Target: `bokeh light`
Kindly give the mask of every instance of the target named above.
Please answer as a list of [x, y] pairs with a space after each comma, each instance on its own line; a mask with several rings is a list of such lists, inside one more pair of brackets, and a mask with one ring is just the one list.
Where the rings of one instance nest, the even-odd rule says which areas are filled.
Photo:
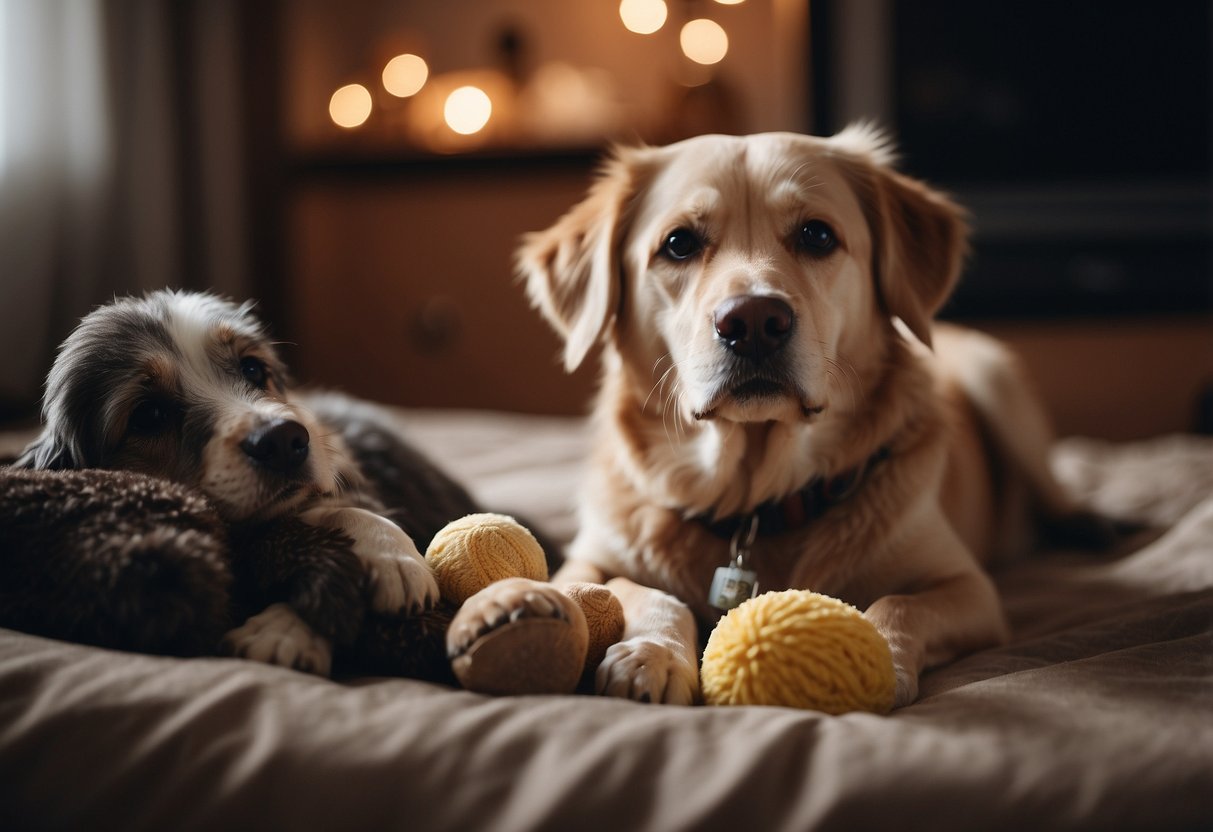
[[388, 92], [397, 97], [404, 98], [412, 96], [421, 90], [428, 78], [429, 70], [425, 60], [414, 54], [405, 53], [394, 57], [386, 65], [382, 74], [383, 85]]
[[476, 86], [464, 86], [456, 89], [447, 97], [444, 108], [444, 119], [452, 131], [464, 135], [471, 135], [481, 130], [488, 122], [492, 112], [492, 103], [488, 95]]
[[329, 103], [329, 113], [333, 122], [339, 126], [347, 129], [357, 127], [364, 123], [370, 115], [372, 107], [372, 98], [367, 88], [360, 84], [350, 84], [340, 88], [333, 93]]
[[736, 5], [745, 1], [743, 0], [716, 0], [716, 2], [722, 5]]
[[668, 12], [665, 0], [622, 0], [619, 7], [619, 13], [625, 27], [632, 32], [640, 34], [650, 34], [659, 30], [664, 24], [667, 18]]
[[711, 20], [702, 18], [693, 20], [684, 25], [680, 33], [680, 45], [685, 55], [694, 62], [705, 65], [715, 64], [724, 58], [728, 50], [728, 39], [723, 27]]

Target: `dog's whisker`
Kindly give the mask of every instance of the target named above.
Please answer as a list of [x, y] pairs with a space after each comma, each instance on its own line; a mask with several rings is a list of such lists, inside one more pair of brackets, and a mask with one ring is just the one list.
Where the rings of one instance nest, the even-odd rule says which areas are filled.
[[661, 403], [660, 412], [668, 436], [667, 420], [671, 411], [674, 422], [674, 435], [681, 440], [689, 428], [685, 412], [685, 388], [682, 379], [688, 369], [693, 375], [703, 370], [704, 366], [698, 362], [709, 356], [715, 356], [716, 350], [714, 346], [702, 347], [679, 359], [675, 359], [671, 353], [665, 353], [654, 362], [654, 368], [664, 360], [670, 363], [651, 390], [645, 401], [645, 406], [655, 393]]
[[839, 375], [834, 375], [840, 389], [847, 394], [850, 404], [851, 411], [854, 412], [860, 399], [857, 395], [858, 379], [853, 376], [853, 370], [850, 372], [835, 359], [826, 359], [827, 365], [837, 370]]
[[671, 405], [673, 409], [676, 435], [680, 441], [684, 439], [687, 431], [688, 425], [686, 421], [683, 397], [683, 388], [681, 382], [676, 381], [671, 396]]
[[852, 407], [861, 406], [865, 403], [867, 395], [858, 372], [849, 362], [842, 361], [835, 359], [830, 359], [833, 364], [846, 374], [850, 382], [848, 386], [852, 397]]
[[866, 402], [866, 392], [859, 373], [851, 363], [828, 354], [828, 345], [822, 340], [816, 341], [821, 350], [819, 354], [821, 360], [828, 366], [838, 370], [840, 375], [835, 377], [839, 382], [839, 387], [845, 390], [850, 399], [852, 411]]
[[[664, 392], [661, 398], [661, 415], [663, 428], [668, 443], [671, 448], [676, 447], [675, 440], [681, 441], [684, 435], [684, 419], [682, 409], [682, 402], [681, 381], [675, 376], [671, 376], [669, 371], [663, 375], [663, 386], [670, 380], [668, 393]], [[671, 436], [669, 423], [672, 418], [673, 424], [673, 436]]]
[[659, 383], [661, 389], [659, 394], [660, 408], [663, 429], [668, 443], [673, 447], [673, 439], [670, 434], [670, 428], [669, 424], [672, 408], [674, 421], [675, 434], [677, 434], [677, 419], [676, 398], [675, 394], [678, 382], [677, 377], [673, 374], [677, 364], [671, 363], [670, 367], [663, 373]]
[[[658, 396], [658, 400], [661, 401], [661, 389], [663, 388], [667, 378], [675, 369], [675, 365], [672, 363], [661, 375], [657, 382], [651, 387], [648, 395], [642, 405], [642, 410], [647, 409], [648, 404], [655, 392]], [[655, 361], [651, 372], [656, 372], [657, 366], [661, 361], [670, 359], [670, 355], [668, 352]]]

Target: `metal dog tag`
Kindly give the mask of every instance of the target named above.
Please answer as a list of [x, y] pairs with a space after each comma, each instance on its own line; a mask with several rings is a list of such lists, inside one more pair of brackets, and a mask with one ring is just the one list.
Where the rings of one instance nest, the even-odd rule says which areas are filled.
[[746, 568], [746, 561], [757, 534], [758, 518], [756, 514], [750, 516], [748, 524], [743, 523], [734, 534], [730, 544], [733, 561], [729, 566], [716, 568], [708, 597], [710, 604], [717, 609], [728, 611], [756, 596], [758, 587], [756, 572]]
[[716, 568], [709, 594], [709, 603], [715, 608], [727, 611], [736, 607], [757, 594], [757, 572], [732, 566]]

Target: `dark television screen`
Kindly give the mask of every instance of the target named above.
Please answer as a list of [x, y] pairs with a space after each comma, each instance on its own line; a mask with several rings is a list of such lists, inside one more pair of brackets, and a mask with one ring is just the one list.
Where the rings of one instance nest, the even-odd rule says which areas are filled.
[[[962, 285], [943, 314], [957, 319], [1189, 313], [1213, 309], [1213, 24], [1210, 0], [1018, 0], [1009, 3], [966, 0], [881, 0], [856, 4], [843, 0], [811, 0], [813, 113], [821, 132], [837, 130], [846, 119], [865, 114], [889, 125], [897, 137], [905, 170], [955, 194], [971, 211], [975, 233], [973, 251]], [[887, 66], [882, 112], [857, 113], [842, 81], [873, 65]], [[855, 36], [854, 20], [871, 36]]]
[[1209, 178], [1213, 138], [1210, 3], [1206, 0], [1155, 0], [1151, 2], [1040, 0], [992, 3], [951, 0], [893, 1], [895, 119], [901, 145], [917, 171], [953, 182], [1045, 178], [1087, 181], [1114, 178]]

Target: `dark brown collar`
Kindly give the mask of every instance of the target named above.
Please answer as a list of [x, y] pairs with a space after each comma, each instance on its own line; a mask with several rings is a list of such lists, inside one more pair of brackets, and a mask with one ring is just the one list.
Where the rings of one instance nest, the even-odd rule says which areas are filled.
[[740, 529], [757, 519], [757, 536], [772, 536], [804, 527], [831, 507], [845, 500], [855, 492], [871, 469], [889, 456], [888, 447], [882, 447], [859, 466], [832, 478], [815, 477], [799, 489], [779, 499], [773, 499], [760, 504], [751, 511], [736, 514], [717, 519], [710, 513], [699, 515], [694, 518], [715, 535], [726, 540], [732, 540]]

